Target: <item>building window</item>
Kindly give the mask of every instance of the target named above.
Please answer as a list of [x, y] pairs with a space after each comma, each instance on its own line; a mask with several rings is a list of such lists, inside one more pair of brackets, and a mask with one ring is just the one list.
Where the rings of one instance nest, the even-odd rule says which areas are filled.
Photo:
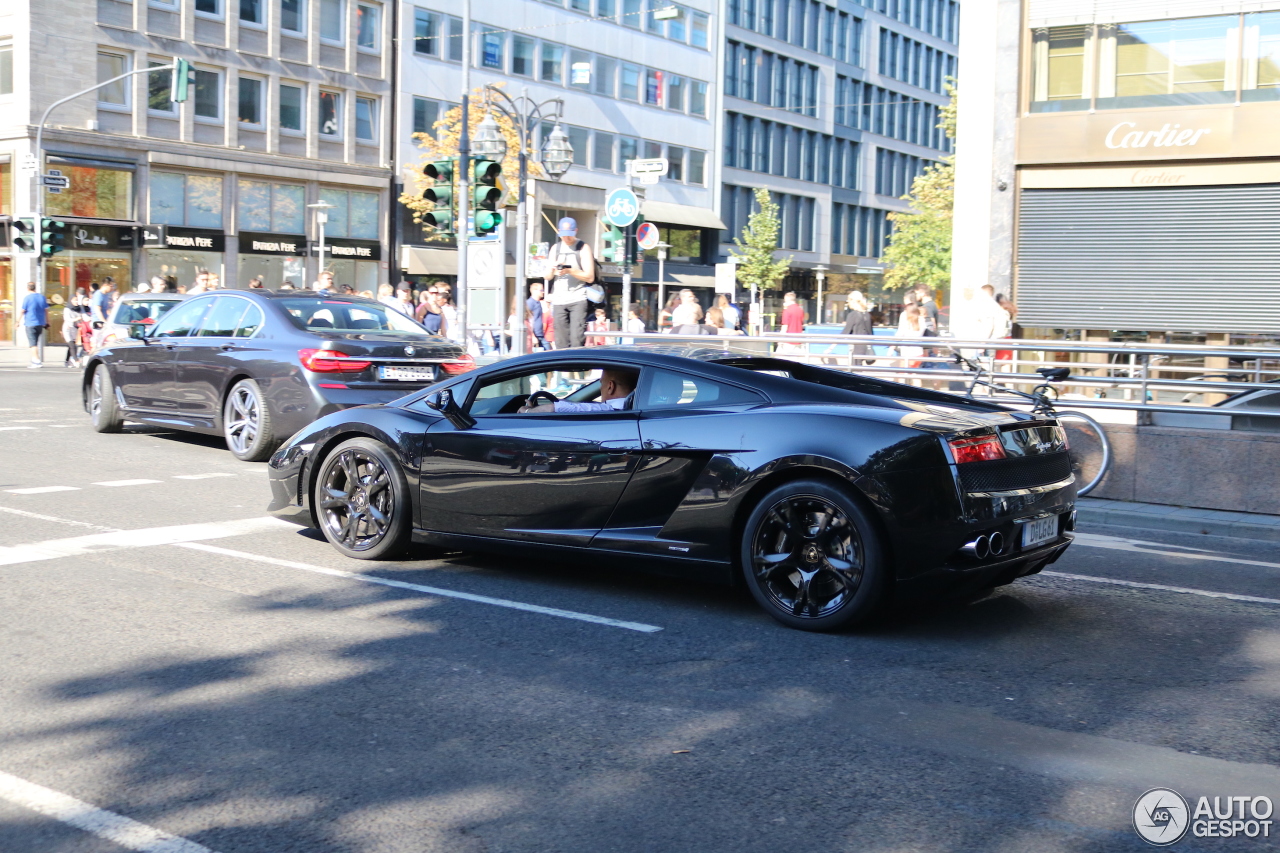
[[320, 0], [320, 35], [322, 39], [333, 42], [342, 42], [344, 34], [344, 23], [345, 7], [344, 0]]
[[238, 109], [238, 119], [241, 125], [261, 126], [263, 122], [263, 81], [256, 78], [241, 76], [239, 80]]
[[335, 206], [328, 212], [329, 221], [326, 226], [327, 233], [333, 237], [375, 240], [379, 238], [378, 228], [379, 222], [379, 198], [377, 194], [371, 193], [337, 190], [321, 187], [320, 198]]
[[282, 83], [279, 88], [279, 125], [282, 130], [299, 132], [303, 131], [303, 91], [301, 87]]
[[1102, 73], [1099, 80], [1099, 108], [1156, 106], [1165, 104], [1218, 103], [1234, 100], [1235, 80], [1228, 80], [1227, 67], [1234, 64], [1235, 31], [1239, 24], [1239, 16], [1232, 15], [1211, 17], [1121, 24], [1103, 31], [1100, 62], [1102, 68], [1114, 68], [1114, 74]]
[[592, 55], [584, 51], [571, 50], [569, 56], [569, 85], [589, 92], [591, 88], [592, 64]]
[[642, 0], [622, 0], [622, 6], [621, 23], [625, 26], [638, 29], [642, 26]]
[[379, 49], [380, 37], [380, 17], [381, 7], [373, 5], [361, 3], [357, 5], [357, 44], [359, 48], [369, 51], [375, 51]]
[[[147, 76], [148, 98], [148, 109], [152, 112], [163, 113], [171, 115], [175, 112], [175, 103], [171, 100], [172, 94], [172, 80], [173, 70], [166, 70], [149, 72]], [[162, 60], [148, 60], [148, 68], [172, 64]]]
[[647, 104], [658, 106], [662, 105], [663, 95], [663, 72], [658, 70], [650, 69], [646, 69], [645, 102]]
[[597, 94], [611, 97], [615, 97], [615, 91], [617, 67], [617, 63], [614, 59], [596, 54], [594, 60], [595, 64], [593, 86], [593, 91]]
[[327, 136], [338, 136], [341, 131], [340, 115], [341, 97], [339, 93], [320, 91], [318, 104], [317, 127], [319, 134]]
[[440, 19], [438, 15], [422, 9], [415, 9], [414, 53], [423, 55], [440, 57], [440, 46], [439, 35]]
[[690, 96], [689, 111], [691, 115], [705, 117], [707, 106], [707, 83], [699, 81], [692, 81], [690, 88]]
[[1086, 89], [1087, 69], [1090, 64], [1087, 57], [1090, 42], [1088, 28], [1084, 26], [1070, 26], [1037, 30], [1033, 44], [1032, 97], [1032, 112], [1055, 111], [1066, 109], [1088, 109], [1089, 104]]
[[377, 103], [375, 99], [362, 97], [357, 97], [355, 105], [356, 138], [363, 141], [372, 142], [376, 141], [377, 119]]
[[281, 0], [281, 8], [280, 25], [282, 30], [294, 33], [305, 33], [305, 23], [306, 0]]
[[263, 6], [264, 0], [239, 0], [239, 18], [242, 23], [248, 23], [257, 25], [261, 25], [265, 23]]
[[638, 155], [640, 144], [640, 140], [628, 137], [620, 137], [618, 141], [618, 150], [616, 171], [625, 174], [627, 170], [627, 161], [638, 159]]
[[534, 40], [521, 36], [516, 35], [512, 37], [511, 52], [511, 73], [520, 76], [532, 77], [534, 72], [535, 52], [535, 44]]
[[685, 175], [684, 168], [685, 152], [683, 148], [675, 146], [668, 145], [666, 157], [668, 161], [668, 173], [665, 177], [669, 180], [683, 183]]
[[221, 72], [196, 69], [194, 73], [195, 80], [194, 93], [194, 112], [197, 117], [212, 120], [222, 120]]
[[596, 131], [594, 135], [594, 141], [592, 161], [592, 168], [607, 171], [613, 171], [614, 165], [614, 134]]
[[440, 111], [440, 103], [436, 101], [418, 97], [413, 97], [413, 132], [435, 136], [434, 124], [438, 120]]
[[0, 95], [13, 94], [13, 49], [11, 44], [0, 44]]
[[485, 29], [477, 26], [481, 33], [480, 42], [481, 47], [479, 61], [482, 67], [500, 70], [504, 69], [504, 49], [506, 34], [503, 30]]
[[666, 82], [666, 108], [682, 112], [686, 110], [685, 97], [687, 82], [685, 78], [675, 75], [669, 75]]
[[1245, 15], [1245, 63], [1242, 100], [1271, 100], [1280, 99], [1280, 11]]
[[612, 19], [616, 17], [617, 11], [617, 4], [616, 0], [596, 0], [595, 11], [595, 16], [601, 18]]
[[687, 174], [686, 179], [687, 183], [701, 186], [705, 185], [705, 161], [706, 155], [704, 151], [690, 150], [688, 154]]
[[49, 164], [61, 170], [70, 180], [70, 187], [59, 194], [47, 194], [46, 199], [46, 210], [50, 215], [123, 220], [133, 219], [132, 196], [133, 171], [122, 169], [65, 164], [55, 161]]
[[624, 62], [621, 67], [619, 98], [625, 100], [634, 102], [639, 100], [641, 68]]
[[197, 14], [213, 17], [222, 17], [222, 11], [221, 0], [195, 0], [195, 10]]
[[448, 59], [454, 61], [461, 62], [463, 51], [463, 23], [461, 19], [450, 17], [449, 22]]
[[686, 16], [688, 15], [688, 11], [682, 8], [678, 8], [678, 13], [675, 17], [668, 20], [667, 36], [671, 39], [680, 42], [687, 42], [687, 35]]
[[[101, 83], [123, 74], [128, 71], [128, 59], [125, 55], [103, 52], [98, 52], [98, 82]], [[98, 102], [103, 105], [127, 107], [129, 102], [128, 96], [129, 90], [126, 80], [118, 80], [98, 90]]]
[[238, 230], [290, 234], [304, 234], [305, 195], [303, 186], [239, 179], [236, 210]]
[[699, 12], [693, 12], [691, 18], [691, 34], [690, 43], [696, 47], [706, 49], [709, 44], [709, 19], [706, 14]]
[[563, 83], [563, 70], [564, 48], [560, 45], [544, 42], [541, 47], [540, 79], [545, 82], [559, 84]]
[[573, 150], [573, 164], [581, 166], [588, 166], [590, 131], [584, 128], [569, 125], [566, 129], [570, 145]]
[[223, 192], [223, 180], [221, 176], [190, 175], [162, 172], [152, 172], [150, 184], [150, 222], [156, 224], [217, 229], [222, 228]]

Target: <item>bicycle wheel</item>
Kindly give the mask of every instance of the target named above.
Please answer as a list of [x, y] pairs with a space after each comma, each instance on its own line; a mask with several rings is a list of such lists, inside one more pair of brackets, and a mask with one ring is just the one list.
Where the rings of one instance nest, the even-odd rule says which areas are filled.
[[1056, 412], [1056, 416], [1066, 433], [1073, 471], [1078, 485], [1077, 494], [1082, 497], [1095, 489], [1108, 472], [1111, 462], [1111, 448], [1104, 430], [1091, 416], [1075, 411]]

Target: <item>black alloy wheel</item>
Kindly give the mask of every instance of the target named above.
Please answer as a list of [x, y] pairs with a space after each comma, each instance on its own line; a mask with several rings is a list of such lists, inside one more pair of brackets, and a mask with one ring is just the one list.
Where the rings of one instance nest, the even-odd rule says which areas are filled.
[[223, 432], [229, 450], [240, 460], [254, 462], [263, 461], [269, 458], [275, 447], [270, 413], [259, 385], [254, 380], [244, 379], [234, 385], [226, 398], [223, 409]]
[[410, 505], [407, 482], [398, 464], [386, 446], [372, 439], [356, 438], [344, 442], [333, 449], [323, 461], [314, 492], [316, 513], [322, 533], [335, 548], [346, 556], [364, 560], [384, 559], [398, 555], [405, 550], [411, 535]]
[[122, 429], [123, 419], [120, 415], [114, 387], [106, 364], [99, 363], [95, 368], [90, 380], [88, 400], [92, 426], [98, 433], [116, 433]]
[[871, 617], [885, 598], [886, 572], [877, 533], [858, 503], [836, 486], [819, 480], [801, 480], [783, 484], [766, 495], [756, 506], [744, 526], [741, 559], [747, 585], [758, 602], [774, 618], [791, 627], [817, 632], [847, 627]]

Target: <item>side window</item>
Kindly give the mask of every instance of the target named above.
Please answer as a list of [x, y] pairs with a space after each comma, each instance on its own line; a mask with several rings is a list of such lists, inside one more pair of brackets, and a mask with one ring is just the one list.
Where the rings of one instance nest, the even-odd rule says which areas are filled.
[[[491, 381], [479, 387], [469, 407], [469, 413], [474, 416], [513, 414], [522, 406], [529, 395], [539, 391], [546, 391], [562, 401], [585, 401], [577, 392], [581, 391], [593, 397], [598, 395], [598, 382], [602, 371], [583, 365], [502, 377]], [[594, 385], [595, 395], [586, 389]]]
[[214, 299], [213, 307], [209, 312], [203, 323], [199, 333], [200, 337], [230, 337], [234, 334], [241, 316], [245, 313], [247, 304], [245, 300], [231, 296], [225, 296]]
[[714, 407], [763, 404], [764, 398], [755, 393], [741, 388], [702, 377], [662, 370], [655, 370], [643, 397], [641, 409], [664, 409], [678, 407]]
[[204, 299], [184, 303], [170, 312], [161, 320], [153, 334], [156, 337], [183, 337], [190, 336], [195, 329], [199, 327], [200, 321], [210, 304], [210, 300]]
[[264, 314], [258, 305], [250, 304], [239, 322], [235, 332], [235, 338], [247, 338], [252, 336], [261, 328], [264, 321]]

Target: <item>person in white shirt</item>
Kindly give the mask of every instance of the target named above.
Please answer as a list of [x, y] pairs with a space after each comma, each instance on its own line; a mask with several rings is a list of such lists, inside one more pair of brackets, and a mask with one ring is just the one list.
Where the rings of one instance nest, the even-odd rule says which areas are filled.
[[[625, 331], [631, 334], [645, 334], [647, 331], [645, 323], [641, 316], [642, 308], [639, 303], [633, 303], [630, 308], [628, 314], [628, 318], [625, 325]], [[622, 340], [622, 345], [630, 345], [635, 343], [634, 338], [627, 338]]]
[[677, 305], [672, 313], [672, 329], [687, 325], [699, 325], [703, 318], [703, 311], [691, 289], [682, 289], [680, 293], [681, 303]]
[[595, 262], [591, 246], [584, 241], [577, 239], [577, 222], [571, 217], [564, 217], [557, 223], [557, 234], [561, 239], [550, 250], [544, 277], [554, 318], [555, 345], [557, 349], [583, 346], [585, 341], [585, 327], [589, 299], [601, 301], [593, 297], [599, 292], [591, 286], [596, 276]]
[[402, 310], [400, 302], [394, 295], [394, 289], [392, 285], [388, 283], [379, 284], [377, 301], [387, 306], [398, 310]]
[[730, 330], [736, 330], [741, 322], [741, 315], [739, 311], [730, 301], [726, 294], [718, 294], [716, 308], [720, 309], [724, 322], [724, 327]]
[[553, 404], [547, 403], [531, 406], [526, 405], [519, 409], [519, 413], [590, 413], [622, 410], [628, 407], [628, 402], [636, 387], [638, 374], [622, 370], [604, 369], [600, 379], [600, 400], [589, 402], [560, 401]]

